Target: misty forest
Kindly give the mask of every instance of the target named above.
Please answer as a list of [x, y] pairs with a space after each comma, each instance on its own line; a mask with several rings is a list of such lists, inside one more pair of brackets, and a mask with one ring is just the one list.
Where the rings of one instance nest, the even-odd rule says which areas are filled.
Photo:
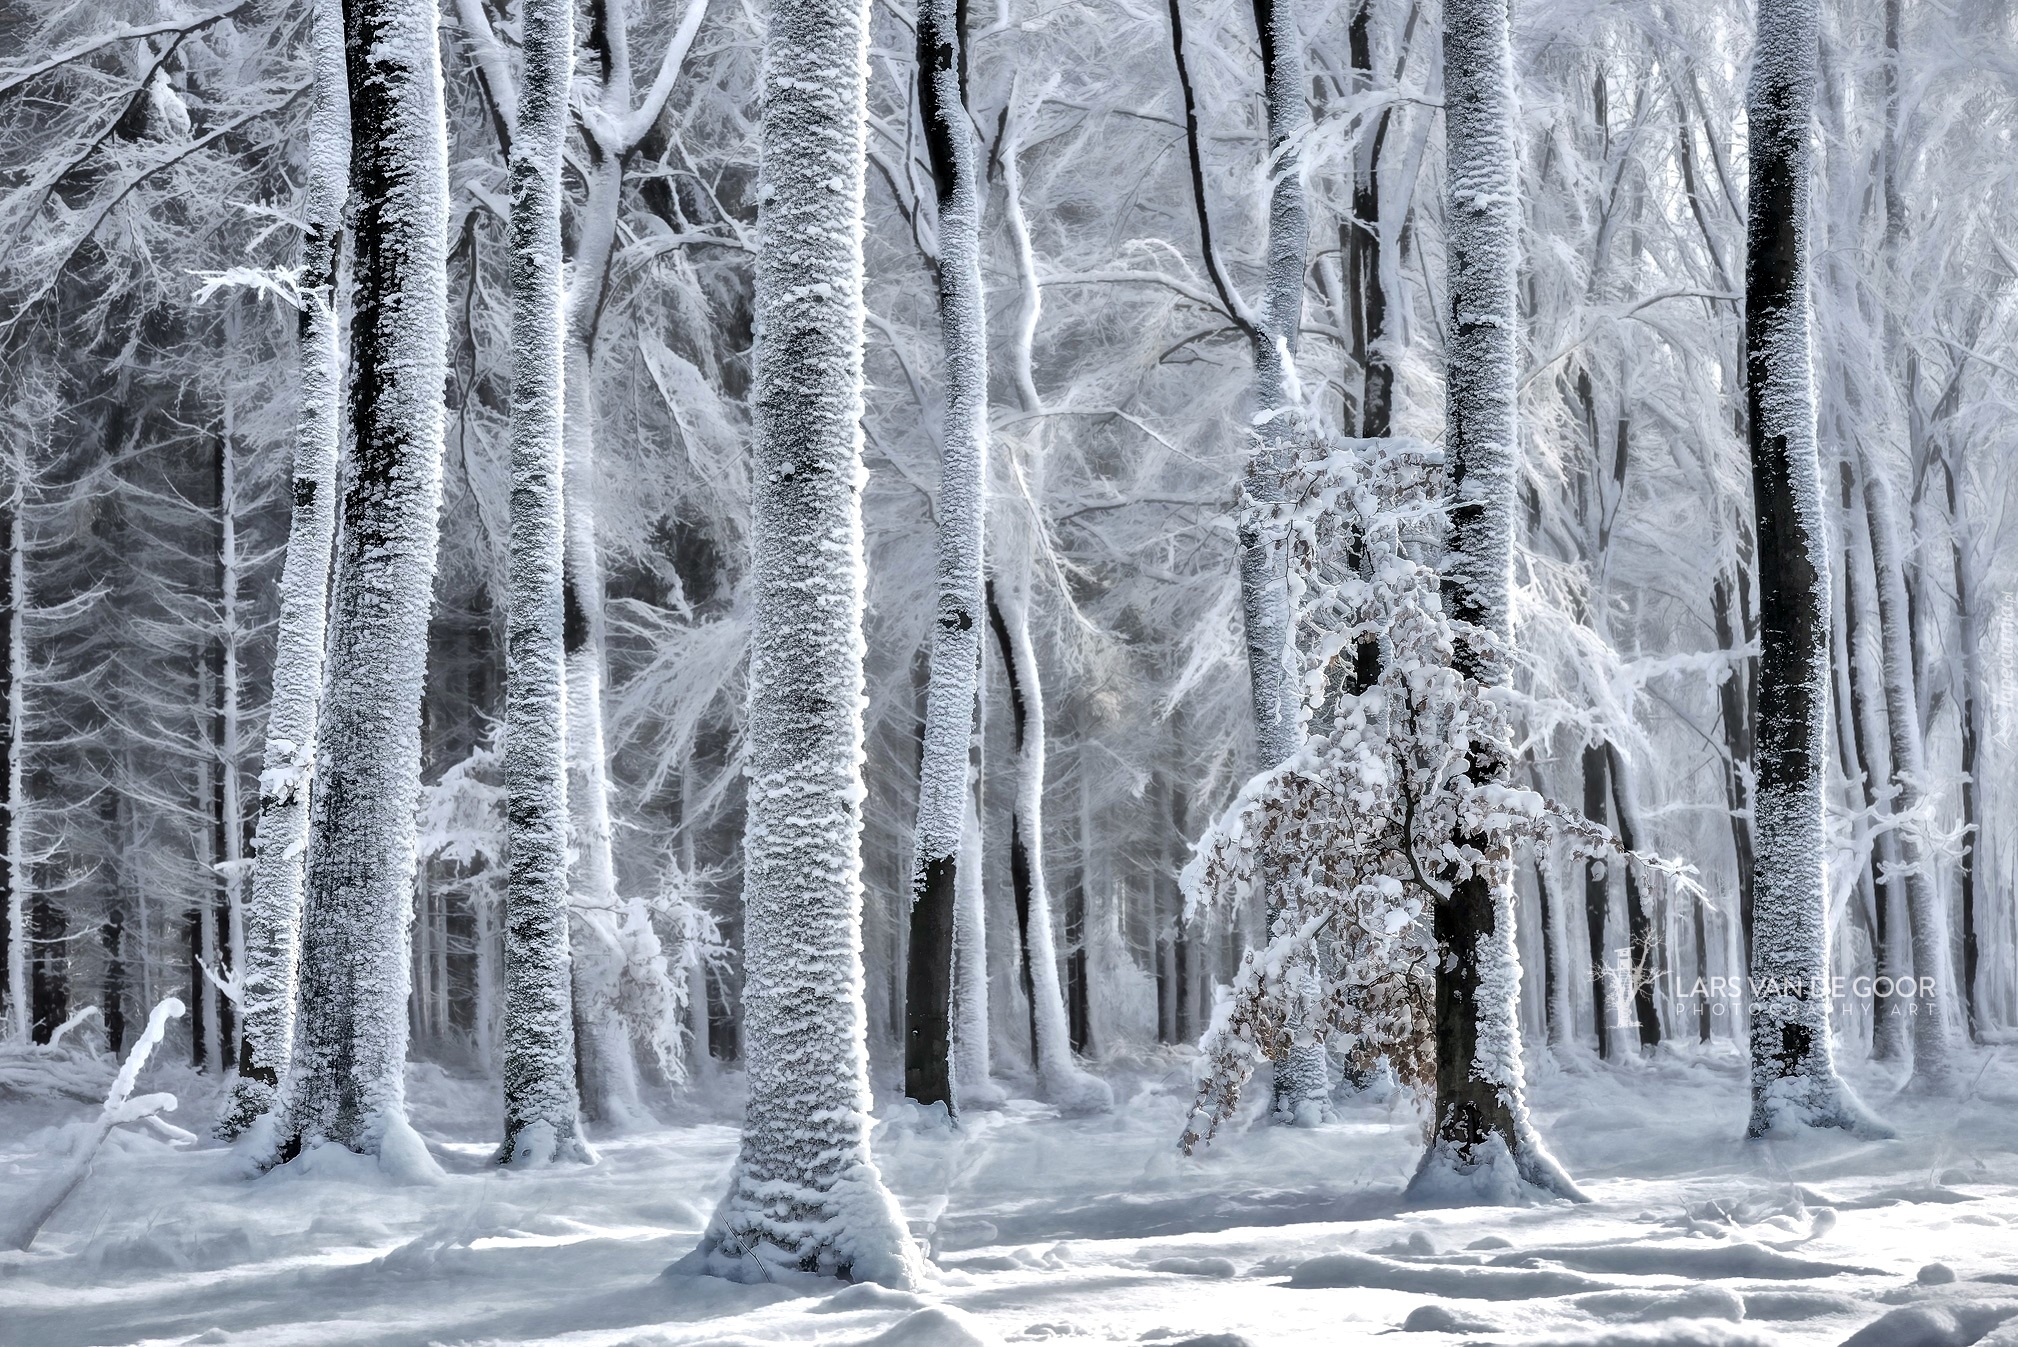
[[1253, 1347], [1386, 1341], [1611, 1347], [2018, 1346], [2018, 375], [2018, 9], [1980, 0], [0, 0], [0, 1342], [12, 1346], [985, 1347], [1035, 1341]]

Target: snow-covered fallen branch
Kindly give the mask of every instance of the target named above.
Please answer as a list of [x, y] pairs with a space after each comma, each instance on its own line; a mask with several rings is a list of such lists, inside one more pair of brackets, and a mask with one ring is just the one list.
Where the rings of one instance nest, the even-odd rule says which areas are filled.
[[11, 1222], [0, 1224], [0, 1244], [20, 1250], [28, 1249], [44, 1224], [84, 1180], [99, 1149], [114, 1127], [153, 1118], [178, 1107], [174, 1094], [157, 1093], [133, 1097], [132, 1092], [139, 1073], [164, 1034], [168, 1020], [185, 1014], [185, 1005], [171, 996], [155, 1006], [143, 1033], [128, 1054], [105, 1099], [98, 1118], [59, 1170], [23, 1200]]

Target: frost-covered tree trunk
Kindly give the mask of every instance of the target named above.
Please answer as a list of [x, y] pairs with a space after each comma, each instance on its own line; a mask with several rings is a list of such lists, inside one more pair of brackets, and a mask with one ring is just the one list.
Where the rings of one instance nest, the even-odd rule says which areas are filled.
[[773, 0], [764, 55], [759, 201], [762, 236], [755, 287], [753, 538], [747, 821], [745, 836], [745, 1046], [748, 1092], [740, 1152], [727, 1194], [686, 1268], [760, 1282], [792, 1269], [908, 1287], [923, 1275], [920, 1257], [870, 1155], [866, 1031], [861, 954], [864, 653], [862, 484], [863, 257], [868, 11], [867, 0]]
[[1072, 1058], [1068, 1015], [1059, 974], [1042, 847], [1046, 733], [1042, 682], [1030, 636], [1024, 596], [992, 581], [987, 586], [989, 618], [1003, 658], [1016, 759], [1016, 792], [1011, 811], [1010, 860], [1023, 960], [1023, 981], [1031, 1012], [1033, 1062], [1041, 1094], [1069, 1112], [1093, 1112], [1111, 1105], [1112, 1095], [1105, 1083], [1080, 1069]]
[[504, 1139], [499, 1159], [519, 1165], [591, 1158], [580, 1136], [569, 976], [562, 558], [563, 550], [562, 475], [564, 458], [561, 247], [562, 169], [572, 65], [574, 0], [525, 0], [521, 18], [523, 65], [511, 161], [510, 264], [512, 343], [510, 549], [508, 579], [506, 724], [503, 751], [508, 851], [504, 961]]
[[1928, 777], [1907, 607], [1903, 551], [1898, 542], [1896, 508], [1882, 472], [1868, 464], [1864, 472], [1865, 500], [1876, 595], [1892, 778], [1891, 810], [1900, 823], [1894, 839], [1905, 878], [1906, 908], [1915, 984], [1911, 1005], [1913, 1065], [1910, 1087], [1918, 1093], [1945, 1094], [1956, 1088], [1948, 1013], [1952, 992], [1949, 985], [1948, 932], [1945, 898], [1938, 887], [1920, 813], [1924, 807]]
[[[1460, 641], [1455, 658], [1459, 673], [1487, 689], [1506, 684], [1513, 499], [1517, 476], [1515, 276], [1519, 228], [1507, 0], [1447, 0], [1443, 47], [1447, 157], [1446, 216], [1449, 321], [1446, 354], [1446, 441], [1450, 523], [1442, 587], [1451, 619], [1481, 630], [1494, 644]], [[1581, 1195], [1536, 1134], [1525, 1107], [1518, 1011], [1520, 972], [1514, 929], [1516, 902], [1508, 849], [1485, 836], [1465, 839], [1489, 859], [1466, 875], [1445, 877], [1450, 889], [1433, 904], [1433, 932], [1441, 956], [1435, 979], [1436, 1076], [1432, 1136], [1410, 1189], [1423, 1195], [1516, 1201], [1525, 1187], [1577, 1198]], [[1477, 783], [1508, 781], [1510, 745], [1482, 740], [1474, 746], [1468, 775]]]
[[986, 310], [980, 270], [980, 197], [972, 123], [968, 110], [965, 5], [954, 0], [922, 0], [916, 20], [920, 111], [937, 195], [939, 316], [944, 354], [946, 400], [937, 501], [937, 596], [930, 651], [909, 925], [905, 1011], [905, 1095], [922, 1104], [942, 1103], [956, 1114], [952, 1016], [957, 914], [981, 653], [988, 388]]
[[1755, 509], [1761, 636], [1755, 757], [1755, 864], [1751, 975], [1751, 1136], [1797, 1125], [1860, 1128], [1871, 1122], [1836, 1074], [1829, 1025], [1823, 796], [1828, 690], [1828, 568], [1817, 447], [1808, 297], [1808, 227], [1812, 114], [1817, 78], [1817, 0], [1758, 0], [1755, 54], [1747, 105], [1751, 161], [1748, 197], [1745, 336], [1748, 425]]
[[9, 493], [7, 507], [5, 698], [5, 798], [0, 803], [0, 813], [4, 813], [4, 872], [6, 884], [6, 1039], [23, 1044], [31, 1037], [31, 999], [29, 982], [28, 879], [26, 861], [25, 729], [27, 658], [25, 613], [28, 591], [25, 525], [27, 450], [25, 441], [17, 437], [9, 455]]
[[[1300, 747], [1301, 723], [1283, 543], [1262, 525], [1266, 503], [1280, 498], [1282, 476], [1307, 431], [1295, 366], [1304, 302], [1309, 215], [1301, 169], [1301, 143], [1310, 126], [1298, 0], [1255, 0], [1254, 9], [1262, 59], [1271, 180], [1261, 323], [1254, 333], [1256, 443], [1250, 450], [1245, 469], [1241, 556], [1243, 597], [1262, 766], [1276, 767]], [[1289, 1047], [1274, 1064], [1273, 1114], [1278, 1121], [1307, 1125], [1331, 1119], [1329, 1058], [1324, 1044], [1308, 1034], [1292, 1033]], [[1295, 922], [1297, 914], [1264, 875], [1274, 922]], [[1305, 973], [1314, 986], [1315, 967]]]
[[299, 389], [293, 465], [292, 511], [281, 579], [280, 609], [254, 841], [251, 895], [245, 914], [244, 966], [240, 972], [242, 1028], [237, 1082], [217, 1129], [219, 1137], [233, 1138], [274, 1107], [292, 1049], [310, 799], [324, 664], [330, 561], [335, 525], [340, 403], [336, 286], [350, 151], [349, 101], [345, 81], [343, 14], [338, 0], [315, 0], [311, 31], [312, 95], [299, 310], [296, 340]]
[[353, 128], [350, 170], [354, 250], [349, 399], [353, 449], [331, 605], [327, 682], [320, 721], [302, 933], [300, 1019], [285, 1089], [279, 1157], [324, 1140], [377, 1156], [390, 1170], [406, 1174], [432, 1172], [433, 1163], [405, 1118], [404, 1071], [408, 1033], [409, 943], [420, 766], [420, 712], [438, 535], [446, 344], [447, 158], [435, 6], [427, 0], [356, 0], [346, 12], [348, 85]]
[[[645, 1117], [631, 1024], [626, 1017], [626, 978], [653, 967], [662, 954], [649, 921], [618, 895], [612, 842], [603, 700], [605, 661], [603, 582], [597, 543], [597, 411], [593, 383], [596, 338], [617, 244], [627, 164], [671, 98], [687, 53], [707, 10], [707, 0], [688, 0], [646, 94], [634, 97], [626, 6], [605, 0], [586, 0], [584, 17], [594, 64], [585, 77], [593, 94], [579, 106], [585, 197], [574, 219], [572, 266], [563, 306], [564, 426], [564, 612], [567, 791], [570, 816], [570, 900], [572, 1004], [582, 1111], [598, 1121], [627, 1125]], [[471, 37], [503, 144], [512, 137], [511, 77], [504, 49], [480, 0], [457, 0], [458, 20]]]

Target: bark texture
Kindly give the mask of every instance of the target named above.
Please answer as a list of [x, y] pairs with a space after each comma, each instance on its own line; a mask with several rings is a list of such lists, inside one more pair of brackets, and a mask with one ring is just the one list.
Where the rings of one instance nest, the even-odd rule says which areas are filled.
[[341, 389], [336, 290], [350, 150], [350, 116], [345, 67], [344, 20], [339, 0], [316, 0], [311, 25], [312, 103], [309, 132], [306, 213], [296, 345], [301, 397], [297, 408], [290, 524], [281, 580], [281, 598], [255, 836], [251, 896], [245, 912], [241, 1002], [242, 1028], [237, 1082], [216, 1130], [221, 1138], [235, 1138], [278, 1104], [280, 1080], [292, 1052], [310, 803], [324, 669], [331, 553], [335, 532]]
[[936, 612], [932, 631], [915, 849], [906, 992], [905, 1089], [910, 1099], [955, 1110], [952, 1016], [956, 915], [981, 655], [988, 384], [986, 310], [980, 271], [980, 205], [975, 146], [967, 105], [964, 5], [954, 0], [923, 0], [917, 12], [920, 107], [937, 196], [939, 314], [945, 360], [945, 411], [937, 501]]
[[734, 1279], [764, 1281], [792, 1269], [909, 1287], [923, 1275], [920, 1257], [871, 1157], [862, 969], [860, 850], [864, 697], [861, 406], [864, 314], [862, 297], [868, 7], [865, 0], [773, 0], [764, 59], [754, 378], [754, 628], [751, 645], [745, 885], [745, 1035], [748, 1093], [740, 1151], [729, 1190], [688, 1265]]
[[512, 307], [511, 493], [504, 769], [508, 848], [504, 966], [504, 1137], [499, 1160], [532, 1165], [591, 1158], [580, 1132], [570, 994], [565, 747], [562, 476], [564, 463], [561, 237], [562, 169], [573, 46], [573, 0], [526, 0], [521, 16], [523, 67], [511, 159], [510, 276]]
[[1817, 446], [1808, 296], [1808, 216], [1811, 169], [1811, 123], [1817, 79], [1817, 8], [1815, 0], [1759, 0], [1755, 54], [1747, 105], [1751, 155], [1747, 231], [1745, 355], [1761, 628], [1755, 754], [1753, 922], [1750, 975], [1757, 985], [1751, 1009], [1751, 1135], [1797, 1125], [1856, 1128], [1868, 1121], [1834, 1068], [1828, 1017], [1823, 812], [1829, 681], [1829, 585]]
[[[1507, 0], [1447, 0], [1443, 49], [1448, 174], [1446, 210], [1449, 321], [1446, 357], [1446, 443], [1450, 524], [1441, 592], [1450, 617], [1486, 639], [1460, 640], [1455, 657], [1460, 673], [1483, 689], [1506, 684], [1513, 504], [1517, 473], [1515, 276], [1519, 220], [1514, 151]], [[1518, 1011], [1519, 980], [1511, 849], [1481, 836], [1466, 840], [1483, 853], [1487, 864], [1456, 880], [1433, 907], [1433, 932], [1441, 955], [1435, 981], [1436, 1090], [1430, 1143], [1410, 1188], [1419, 1195], [1446, 1200], [1517, 1201], [1533, 1189], [1573, 1198], [1582, 1196], [1536, 1134], [1525, 1107]], [[1510, 745], [1481, 741], [1474, 746], [1469, 775], [1477, 782], [1509, 780]]]
[[434, 1164], [404, 1118], [404, 1070], [408, 1035], [409, 933], [415, 865], [415, 808], [420, 772], [420, 711], [437, 545], [443, 443], [446, 318], [447, 157], [435, 6], [427, 0], [353, 0], [345, 7], [348, 84], [354, 129], [350, 159], [351, 231], [355, 249], [349, 395], [353, 445], [331, 605], [327, 684], [320, 726], [304, 911], [299, 1024], [285, 1096], [281, 1154], [324, 1140], [378, 1156], [389, 1169], [406, 1174], [433, 1172]]

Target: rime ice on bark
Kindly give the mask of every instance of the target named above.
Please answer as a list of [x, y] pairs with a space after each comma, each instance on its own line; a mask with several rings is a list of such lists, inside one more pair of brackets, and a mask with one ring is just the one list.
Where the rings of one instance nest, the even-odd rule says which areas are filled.
[[754, 629], [751, 645], [745, 884], [745, 1033], [748, 1093], [740, 1152], [728, 1192], [686, 1267], [742, 1280], [766, 1280], [784, 1268], [906, 1286], [921, 1278], [921, 1259], [870, 1155], [865, 1011], [862, 1000], [860, 847], [864, 692], [861, 418], [867, 0], [775, 0], [770, 11], [762, 92], [761, 227], [755, 298]]
[[320, 727], [302, 933], [300, 1017], [277, 1134], [282, 1154], [326, 1140], [377, 1156], [389, 1168], [415, 1177], [433, 1166], [405, 1119], [403, 1078], [408, 1033], [409, 938], [420, 761], [420, 706], [438, 534], [445, 377], [447, 168], [435, 6], [427, 0], [358, 0], [349, 14], [349, 91], [354, 128], [350, 167], [355, 262], [349, 397], [354, 446], [331, 602], [328, 674]]
[[[1445, 607], [1452, 621], [1479, 631], [1456, 645], [1456, 669], [1484, 690], [1507, 683], [1511, 516], [1517, 468], [1515, 272], [1519, 225], [1507, 0], [1450, 0], [1445, 6], [1443, 52], [1447, 154], [1446, 212], [1449, 323], [1446, 356], [1446, 429], [1449, 531], [1442, 589]], [[1435, 903], [1433, 926], [1440, 955], [1436, 986], [1437, 1081], [1431, 1142], [1412, 1186], [1430, 1194], [1468, 1187], [1495, 1199], [1526, 1186], [1571, 1197], [1577, 1192], [1534, 1133], [1525, 1109], [1518, 1018], [1519, 971], [1513, 928], [1512, 852], [1487, 832], [1460, 832], [1457, 841], [1479, 853], [1482, 863], [1445, 876], [1448, 892]], [[1509, 776], [1509, 746], [1503, 732], [1472, 738], [1466, 774], [1476, 787], [1504, 786]]]
[[312, 21], [313, 104], [309, 132], [306, 218], [297, 341], [300, 399], [297, 413], [291, 520], [282, 576], [273, 683], [262, 768], [250, 902], [247, 906], [240, 1010], [242, 1030], [237, 1082], [216, 1132], [225, 1139], [237, 1136], [278, 1103], [278, 1086], [292, 1050], [312, 776], [323, 673], [340, 424], [336, 281], [350, 145], [343, 25], [339, 0], [316, 0]]
[[561, 242], [561, 172], [573, 47], [572, 0], [526, 0], [522, 14], [523, 70], [511, 163], [512, 463], [504, 764], [509, 867], [504, 950], [504, 1139], [499, 1159], [520, 1165], [592, 1158], [580, 1137], [570, 990], [564, 741], [563, 553], [562, 474], [564, 461]]
[[981, 651], [988, 383], [985, 301], [979, 263], [980, 206], [972, 129], [966, 101], [966, 52], [960, 5], [953, 0], [923, 0], [917, 11], [920, 104], [937, 193], [939, 310], [945, 362], [946, 405], [937, 509], [936, 613], [932, 635], [916, 832], [906, 1009], [905, 1090], [914, 1101], [957, 1107], [952, 1072], [952, 1000], [958, 894]]
[[1864, 1129], [1875, 1126], [1835, 1073], [1829, 1024], [1823, 789], [1828, 699], [1829, 579], [1816, 439], [1808, 306], [1808, 228], [1811, 116], [1817, 80], [1817, 6], [1814, 0], [1760, 0], [1747, 116], [1751, 161], [1747, 231], [1746, 340], [1748, 418], [1757, 530], [1761, 644], [1756, 746], [1754, 929], [1750, 975], [1762, 987], [1751, 1004], [1751, 1135], [1799, 1124]]

